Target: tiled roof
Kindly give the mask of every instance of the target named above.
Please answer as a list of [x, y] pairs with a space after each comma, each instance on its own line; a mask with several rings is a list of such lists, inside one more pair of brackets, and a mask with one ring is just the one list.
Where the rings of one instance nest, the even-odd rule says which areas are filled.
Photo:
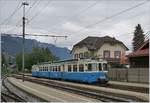
[[149, 56], [149, 48], [141, 50], [138, 50], [129, 54], [128, 57], [132, 57], [145, 56]]
[[145, 41], [143, 45], [136, 51], [129, 54], [128, 57], [134, 57], [145, 56], [149, 56], [149, 40]]
[[126, 48], [127, 51], [128, 49], [121, 41], [117, 40], [114, 38], [108, 36], [100, 37], [89, 37], [91, 36], [88, 37], [84, 39], [78, 43], [73, 46], [76, 47], [81, 47], [86, 46], [89, 50], [93, 51], [91, 50], [96, 50], [100, 48], [104, 43], [109, 43], [113, 45], [114, 44], [118, 44], [116, 43], [121, 44]]

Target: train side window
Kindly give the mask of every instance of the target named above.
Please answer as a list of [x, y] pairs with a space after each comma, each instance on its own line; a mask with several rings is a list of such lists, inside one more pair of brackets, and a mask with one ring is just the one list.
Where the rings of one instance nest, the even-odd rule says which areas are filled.
[[60, 71], [60, 66], [58, 66], [58, 71]]
[[88, 64], [88, 71], [92, 71], [92, 64]]
[[97, 63], [92, 63], [92, 71], [97, 71]]
[[72, 69], [70, 64], [69, 66], [68, 64], [68, 72], [71, 72], [71, 68]]
[[76, 72], [77, 72], [77, 65], [73, 65], [73, 71]]
[[56, 67], [54, 65], [53, 70], [54, 71], [56, 71]]
[[80, 72], [84, 71], [84, 65], [83, 64], [79, 64], [79, 70]]
[[107, 70], [107, 64], [105, 62], [103, 65], [103, 69], [104, 71]]
[[102, 71], [102, 65], [103, 64], [99, 63], [99, 71]]
[[55, 66], [55, 71], [57, 71], [57, 66]]

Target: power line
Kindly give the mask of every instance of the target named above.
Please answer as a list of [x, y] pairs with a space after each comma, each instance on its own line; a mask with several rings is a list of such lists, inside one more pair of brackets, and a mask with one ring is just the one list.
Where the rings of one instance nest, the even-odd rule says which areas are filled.
[[[16, 23], [15, 27], [14, 27], [6, 31], [7, 34], [9, 32], [13, 30], [13, 31], [16, 30], [18, 28], [18, 26], [21, 27], [22, 25], [20, 24], [22, 20], [22, 18], [20, 20], [18, 20], [18, 22]], [[33, 3], [27, 11], [25, 12], [28, 13], [31, 10], [31, 8], [33, 8], [36, 3], [38, 4], [36, 6], [40, 3], [40, 1], [38, 2], [38, 0], [37, 1], [35, 1]], [[23, 0], [22, 0], [23, 1]], [[38, 2], [38, 3], [37, 2]]]
[[[55, 35], [49, 35], [43, 34], [45, 35], [34, 34], [30, 34], [26, 33], [25, 35], [30, 36], [39, 36], [52, 37], [62, 37], [67, 38], [68, 36]], [[13, 34], [2, 33], [3, 36], [7, 36], [5, 35], [9, 36], [7, 35], [12, 36], [21, 36], [23, 35]]]
[[27, 23], [28, 24], [34, 19], [46, 8], [47, 8], [47, 7], [51, 1], [49, 0], [39, 12], [38, 12], [32, 17], [31, 18]]
[[19, 2], [16, 9], [13, 11], [11, 15], [2, 22], [1, 23], [0, 25], [3, 25], [4, 23], [8, 24], [8, 23], [11, 17], [12, 18], [14, 16], [21, 7], [23, 5], [19, 5], [22, 3]]
[[26, 12], [26, 14], [30, 11], [39, 0], [35, 0], [33, 3], [32, 5], [31, 3], [31, 6], [29, 8]]
[[[147, 1], [145, 2], [143, 2], [138, 4], [126, 9], [112, 15], [103, 19], [96, 22], [92, 24], [88, 25], [85, 27], [84, 28], [88, 28], [92, 26], [96, 25], [103, 22], [107, 20], [115, 17], [119, 15], [129, 11], [142, 5], [146, 3], [147, 2], [149, 2]], [[73, 33], [76, 33], [80, 32], [84, 29], [82, 27], [82, 29], [81, 29], [77, 31]]]
[[[97, 2], [101, 2], [99, 1], [97, 1], [95, 2], [82, 10], [79, 12], [73, 15], [64, 21], [63, 22], [71, 20], [76, 16], [82, 15], [80, 14], [83, 13], [87, 11], [89, 9], [93, 7], [99, 3]], [[60, 24], [60, 22], [52, 26], [53, 27], [59, 24]]]
[[[90, 5], [86, 8], [82, 10], [76, 14], [71, 16], [69, 19], [66, 20], [72, 19], [73, 18], [70, 18], [78, 15], [81, 13], [86, 11], [96, 5], [99, 1], [98, 2], [94, 2], [94, 3]], [[29, 21], [30, 23], [32, 19], [33, 21], [33, 18], [37, 16], [38, 15], [39, 15], [38, 11], [37, 14], [35, 14], [28, 22], [29, 25]], [[46, 8], [50, 2], [48, 2], [48, 4], [44, 7]], [[56, 23], [58, 24], [52, 25], [54, 26], [59, 24], [61, 23]]]

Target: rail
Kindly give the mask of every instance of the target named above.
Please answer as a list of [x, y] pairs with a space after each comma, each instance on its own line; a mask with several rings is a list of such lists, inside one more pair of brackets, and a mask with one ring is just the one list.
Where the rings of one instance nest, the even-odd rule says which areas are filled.
[[2, 90], [1, 94], [2, 100], [5, 102], [13, 101], [20, 102], [26, 102], [26, 100], [19, 96], [15, 93], [9, 89], [9, 86], [8, 88], [6, 84], [5, 83], [6, 78], [7, 80], [7, 76], [3, 76], [5, 77], [2, 77], [2, 85], [5, 89], [7, 91], [3, 92]]
[[[106, 102], [111, 102], [109, 101], [113, 102], [111, 101], [116, 102], [126, 102], [137, 101], [141, 101], [143, 100], [138, 100], [137, 98], [133, 98], [129, 97], [131, 98], [122, 95], [122, 96], [120, 95], [116, 95], [109, 93], [97, 92], [99, 91], [92, 90], [88, 89], [90, 90], [84, 88], [80, 88], [75, 86], [66, 85], [62, 85], [62, 84], [50, 81], [51, 80], [45, 81], [38, 78], [36, 78], [26, 77], [25, 80], [40, 84], [47, 86], [48, 86], [59, 89], [74, 93], [86, 96], [92, 98], [100, 100]], [[18, 76], [18, 77], [15, 78], [20, 79], [22, 78]]]

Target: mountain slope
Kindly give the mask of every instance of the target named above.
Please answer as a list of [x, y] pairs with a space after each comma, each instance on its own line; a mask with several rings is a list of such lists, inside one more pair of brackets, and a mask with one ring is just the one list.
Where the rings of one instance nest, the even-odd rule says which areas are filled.
[[[66, 48], [56, 47], [55, 45], [46, 43], [42, 43], [33, 39], [25, 39], [25, 51], [27, 52], [31, 52], [32, 48], [34, 47], [47, 48], [45, 47], [49, 48], [49, 49], [51, 52], [62, 60], [65, 59], [70, 59], [72, 57], [70, 53], [70, 50]], [[1, 37], [1, 41], [2, 51], [3, 51], [9, 54], [10, 55], [15, 56], [16, 54], [21, 52], [22, 50], [22, 38], [19, 37], [5, 36], [2, 35]]]

